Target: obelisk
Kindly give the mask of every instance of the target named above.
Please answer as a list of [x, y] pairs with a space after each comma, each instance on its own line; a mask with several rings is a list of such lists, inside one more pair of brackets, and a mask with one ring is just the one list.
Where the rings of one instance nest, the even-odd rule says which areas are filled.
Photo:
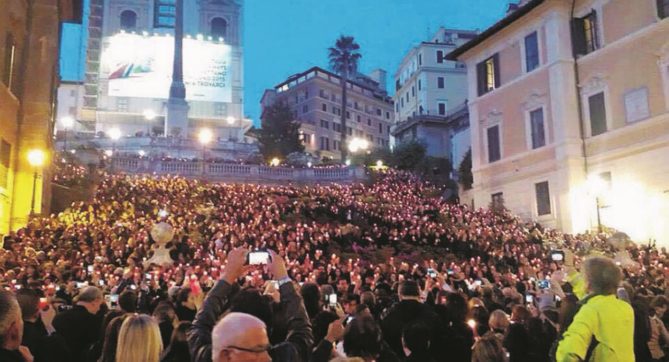
[[174, 35], [174, 50], [173, 63], [172, 82], [170, 87], [169, 98], [167, 104], [167, 114], [165, 120], [165, 136], [175, 135], [179, 134], [184, 136], [188, 136], [188, 118], [189, 106], [185, 99], [186, 91], [183, 79], [183, 0], [176, 0], [176, 7]]

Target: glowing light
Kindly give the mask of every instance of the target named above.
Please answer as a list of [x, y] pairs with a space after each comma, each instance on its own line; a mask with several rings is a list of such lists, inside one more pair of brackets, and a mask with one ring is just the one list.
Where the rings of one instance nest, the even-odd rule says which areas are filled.
[[235, 118], [231, 116], [230, 116], [226, 118], [227, 123], [230, 125], [231, 125], [235, 122]]
[[27, 156], [29, 164], [34, 167], [40, 167], [44, 164], [46, 157], [46, 156], [45, 152], [39, 149], [33, 149], [29, 151]]
[[346, 165], [349, 166], [351, 165], [351, 160], [349, 159], [348, 158], [345, 162]]
[[60, 121], [63, 126], [63, 128], [68, 129], [72, 128], [74, 124], [74, 119], [70, 116], [64, 116], [66, 117], [62, 117]]
[[606, 192], [608, 187], [607, 183], [601, 176], [596, 174], [593, 174], [589, 176], [588, 175], [587, 184], [588, 191], [592, 194], [596, 196], [602, 196]]
[[75, 151], [77, 150], [74, 149], [70, 150], [71, 155], [72, 154], [75, 154], [77, 152]]
[[146, 153], [145, 152], [144, 150], [139, 150], [138, 153], [141, 157], [144, 157]]
[[474, 319], [470, 319], [467, 321], [467, 325], [472, 329], [475, 329], [477, 324], [475, 320]]
[[107, 157], [111, 157], [113, 155], [113, 151], [111, 150], [105, 150], [104, 153]]
[[158, 214], [159, 217], [164, 218], [168, 216], [170, 214], [165, 210], [163, 209], [159, 211]]
[[270, 167], [271, 166], [275, 167], [280, 165], [280, 159], [275, 157], [276, 158], [271, 159], [270, 163]]
[[383, 168], [384, 166], [384, 164], [382, 160], [377, 160], [376, 165], [377, 168]]
[[201, 34], [197, 34], [196, 39], [199, 40], [204, 40], [204, 36]]
[[121, 138], [121, 133], [120, 129], [116, 128], [113, 128], [109, 130], [109, 136], [112, 140], [116, 141]]
[[364, 151], [368, 149], [369, 147], [369, 141], [365, 139], [356, 137], [350, 140], [348, 145], [349, 151], [350, 151], [354, 153], [360, 151]]
[[155, 119], [157, 115], [156, 114], [153, 110], [149, 109], [148, 109], [143, 112], [143, 116], [145, 119], [150, 121]]
[[307, 162], [307, 167], [311, 168], [312, 166], [312, 162], [308, 161], [310, 162]]
[[213, 138], [213, 133], [210, 129], [206, 128], [204, 128], [199, 131], [198, 136], [198, 141], [203, 145], [205, 145], [211, 142]]

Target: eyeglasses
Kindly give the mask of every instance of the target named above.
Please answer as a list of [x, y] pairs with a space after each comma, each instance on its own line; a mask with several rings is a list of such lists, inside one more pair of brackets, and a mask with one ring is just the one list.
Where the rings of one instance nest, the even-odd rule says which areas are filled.
[[271, 349], [271, 345], [268, 345], [270, 344], [262, 346], [253, 348], [247, 348], [235, 346], [229, 346], [222, 348], [225, 349], [233, 349], [246, 352], [255, 353], [260, 353], [267, 352]]

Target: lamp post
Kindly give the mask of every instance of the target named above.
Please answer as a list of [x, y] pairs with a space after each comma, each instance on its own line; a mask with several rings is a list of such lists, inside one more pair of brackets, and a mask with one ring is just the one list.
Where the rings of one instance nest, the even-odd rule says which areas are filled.
[[[229, 115], [226, 119], [227, 124], [232, 128], [234, 124], [236, 119], [234, 117], [230, 116]], [[230, 135], [229, 140], [232, 140], [233, 138], [233, 130], [231, 128], [230, 132]]]
[[204, 176], [205, 172], [205, 156], [206, 148], [207, 144], [209, 144], [213, 138], [213, 134], [211, 130], [207, 128], [202, 128], [198, 133], [198, 140], [202, 146], [202, 173]]
[[66, 117], [61, 118], [61, 123], [63, 127], [64, 133], [64, 144], [63, 151], [67, 153], [67, 141], [69, 130], [69, 129], [73, 127], [74, 123], [74, 119], [73, 118], [69, 116], [64, 116]]
[[151, 125], [152, 121], [156, 118], [156, 114], [153, 110], [149, 109], [147, 109], [143, 111], [143, 116], [144, 118], [147, 122], [147, 136], [150, 137], [151, 135]]
[[[351, 139], [348, 143], [348, 148], [352, 155], [360, 151], [367, 151], [369, 148], [369, 142], [367, 139], [355, 137]], [[350, 160], [345, 160], [347, 166], [350, 165]]]
[[591, 194], [595, 196], [597, 227], [598, 233], [603, 233], [603, 228], [601, 220], [601, 209], [604, 207], [601, 202], [601, 198], [607, 190], [608, 184], [600, 175], [590, 175], [587, 180], [588, 188]]
[[34, 171], [33, 176], [33, 182], [31, 204], [30, 217], [32, 218], [35, 213], [35, 206], [36, 186], [38, 175], [38, 169], [42, 167], [44, 163], [46, 157], [45, 152], [39, 149], [33, 149], [29, 151], [27, 156], [29, 164], [33, 167]]
[[113, 173], [114, 170], [114, 162], [116, 151], [116, 143], [121, 137], [121, 131], [117, 128], [113, 128], [109, 131], [109, 135], [112, 141], [112, 150], [111, 161], [111, 166], [110, 168]]

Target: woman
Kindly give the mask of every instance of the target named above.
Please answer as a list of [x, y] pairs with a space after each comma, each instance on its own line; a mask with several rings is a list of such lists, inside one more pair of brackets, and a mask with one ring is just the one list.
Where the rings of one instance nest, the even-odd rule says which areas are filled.
[[191, 361], [188, 346], [186, 334], [191, 325], [191, 323], [187, 321], [182, 321], [177, 325], [172, 334], [169, 346], [164, 351], [161, 358], [161, 362], [187, 362]]
[[128, 316], [123, 323], [120, 330], [116, 352], [116, 362], [159, 362], [160, 355], [163, 349], [160, 331], [157, 324], [154, 319], [147, 315], [132, 314]]
[[96, 361], [101, 362], [116, 362], [116, 351], [119, 333], [121, 327], [124, 321], [128, 314], [122, 314], [122, 315], [112, 318], [108, 323], [107, 327], [105, 328], [104, 339], [100, 358]]
[[482, 337], [474, 344], [471, 361], [474, 362], [504, 362], [508, 361], [507, 354], [499, 339], [493, 333], [489, 333]]

